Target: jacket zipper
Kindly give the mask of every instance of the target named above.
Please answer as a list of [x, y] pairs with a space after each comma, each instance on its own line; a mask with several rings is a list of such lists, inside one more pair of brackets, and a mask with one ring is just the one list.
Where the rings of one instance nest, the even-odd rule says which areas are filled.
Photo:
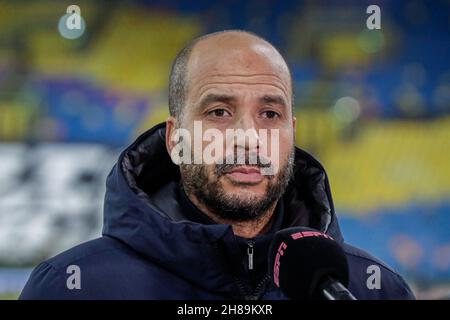
[[261, 299], [266, 287], [268, 280], [270, 280], [270, 275], [266, 274], [263, 279], [259, 282], [257, 286], [253, 292], [249, 290], [248, 290], [247, 286], [244, 285], [243, 280], [237, 277], [234, 278], [239, 290], [240, 295], [245, 299], [243, 300], [257, 300]]
[[269, 282], [270, 278], [270, 277], [267, 273], [264, 278], [259, 282], [256, 288], [253, 293], [254, 298], [255, 296], [255, 300], [256, 300], [260, 299], [265, 290], [265, 288], [268, 280]]
[[[236, 285], [238, 289], [238, 293], [242, 299], [249, 300], [256, 300], [260, 299], [264, 291], [266, 284], [270, 278], [267, 273], [266, 275], [258, 284], [255, 290], [251, 292], [244, 283], [246, 281], [235, 276], [233, 278]], [[250, 239], [247, 250], [249, 261], [249, 266], [251, 265], [253, 270], [253, 253], [254, 241]], [[217, 241], [214, 245], [215, 253], [220, 257], [222, 257]]]
[[249, 270], [253, 270], [254, 254], [254, 242], [253, 240], [249, 240], [247, 243], [248, 245], [247, 249], [248, 263], [248, 268]]

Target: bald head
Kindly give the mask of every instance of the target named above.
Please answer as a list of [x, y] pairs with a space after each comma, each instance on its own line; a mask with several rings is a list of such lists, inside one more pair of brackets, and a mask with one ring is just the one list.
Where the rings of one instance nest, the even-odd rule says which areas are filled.
[[279, 88], [288, 98], [292, 107], [292, 83], [289, 68], [281, 55], [273, 45], [254, 34], [245, 31], [231, 30], [213, 33], [194, 39], [178, 54], [172, 66], [169, 82], [169, 107], [170, 115], [179, 119], [190, 96], [197, 97], [202, 94], [202, 90], [215, 83], [238, 82], [242, 79], [257, 76], [259, 83], [269, 83]]
[[[170, 117], [166, 120], [166, 147], [169, 154], [181, 154], [195, 161], [179, 164], [180, 179], [187, 195], [199, 209], [220, 223], [239, 222], [233, 228], [236, 234], [250, 238], [259, 232], [255, 224], [264, 226], [273, 214], [276, 203], [286, 187], [292, 174], [294, 153], [295, 119], [292, 113], [292, 90], [290, 72], [282, 56], [270, 43], [248, 32], [236, 31], [225, 31], [208, 35], [195, 40], [182, 50], [175, 60], [170, 77], [169, 96]], [[257, 154], [260, 162], [254, 165], [224, 164], [231, 156], [235, 161], [243, 152], [248, 161], [251, 154]], [[269, 176], [259, 174], [263, 157], [275, 171]], [[207, 154], [207, 158], [213, 159], [212, 163], [203, 161], [203, 154]], [[251, 222], [243, 227], [241, 221]], [[240, 231], [240, 227], [248, 229], [244, 232]], [[180, 132], [188, 133], [181, 137]]]

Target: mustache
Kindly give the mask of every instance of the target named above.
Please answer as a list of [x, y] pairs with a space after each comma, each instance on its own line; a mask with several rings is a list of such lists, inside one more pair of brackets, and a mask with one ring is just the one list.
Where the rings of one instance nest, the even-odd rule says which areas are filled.
[[[224, 158], [223, 164], [215, 164], [215, 175], [219, 176], [223, 175], [239, 167], [244, 166], [248, 166], [258, 168], [270, 168], [272, 164], [268, 159], [259, 155], [253, 155], [253, 158], [249, 156], [245, 156], [245, 159], [235, 156], [232, 158], [227, 156], [225, 160]], [[256, 164], [255, 162], [256, 159]]]

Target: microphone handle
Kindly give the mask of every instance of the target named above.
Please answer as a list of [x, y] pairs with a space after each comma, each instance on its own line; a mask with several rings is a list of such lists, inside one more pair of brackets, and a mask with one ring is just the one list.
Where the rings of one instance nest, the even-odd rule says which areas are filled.
[[338, 281], [333, 279], [333, 278], [328, 277], [323, 283], [321, 287], [321, 291], [323, 296], [326, 300], [357, 300], [351, 293], [347, 288]]

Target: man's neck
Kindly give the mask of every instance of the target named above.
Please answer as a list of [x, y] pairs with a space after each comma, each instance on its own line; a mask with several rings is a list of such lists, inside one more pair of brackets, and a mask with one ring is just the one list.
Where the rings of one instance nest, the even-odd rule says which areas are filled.
[[210, 210], [193, 195], [187, 194], [188, 197], [193, 204], [201, 211], [211, 219], [215, 222], [221, 224], [227, 224], [231, 225], [234, 233], [236, 235], [243, 238], [253, 238], [259, 235], [266, 233], [270, 228], [273, 222], [273, 218], [275, 210], [277, 203], [275, 203], [265, 212], [255, 219], [250, 221], [236, 221], [222, 218], [218, 215]]

